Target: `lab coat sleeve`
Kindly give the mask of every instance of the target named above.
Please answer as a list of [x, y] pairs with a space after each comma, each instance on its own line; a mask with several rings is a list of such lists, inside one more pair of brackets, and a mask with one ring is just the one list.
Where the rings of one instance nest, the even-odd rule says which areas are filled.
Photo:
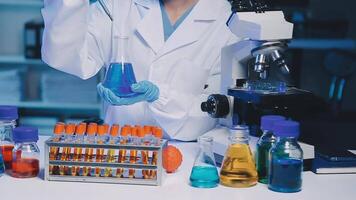
[[174, 88], [167, 85], [162, 85], [160, 88], [160, 95], [159, 99], [149, 105], [149, 112], [156, 121], [156, 123], [162, 127], [169, 138], [184, 141], [192, 141], [197, 139], [201, 135], [215, 127], [217, 123], [217, 119], [211, 118], [208, 114], [201, 111], [201, 103], [206, 101], [209, 95], [219, 93], [220, 81], [220, 73], [221, 69], [220, 64], [221, 55], [217, 57], [210, 72], [208, 80], [206, 84], [208, 87], [205, 88], [200, 95], [194, 95], [180, 91], [176, 91]]
[[[53, 68], [79, 77], [83, 79], [88, 79], [96, 74], [104, 64], [104, 56], [103, 47], [105, 42], [98, 40], [105, 37], [105, 35], [99, 35], [102, 34], [110, 34], [106, 36], [110, 38], [111, 34], [109, 21], [105, 16], [97, 3], [90, 5], [88, 0], [45, 0], [42, 12], [44, 20], [45, 28], [43, 36], [42, 57], [43, 61]], [[99, 31], [99, 27], [103, 29]]]

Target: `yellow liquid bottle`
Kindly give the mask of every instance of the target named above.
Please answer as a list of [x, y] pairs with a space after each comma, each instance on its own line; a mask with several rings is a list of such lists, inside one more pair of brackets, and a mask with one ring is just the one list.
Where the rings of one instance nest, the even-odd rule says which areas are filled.
[[257, 184], [258, 178], [254, 160], [248, 143], [249, 137], [248, 127], [244, 126], [238, 126], [233, 128], [231, 134], [229, 138], [230, 144], [226, 152], [220, 173], [220, 183], [226, 186], [240, 188], [253, 186]]

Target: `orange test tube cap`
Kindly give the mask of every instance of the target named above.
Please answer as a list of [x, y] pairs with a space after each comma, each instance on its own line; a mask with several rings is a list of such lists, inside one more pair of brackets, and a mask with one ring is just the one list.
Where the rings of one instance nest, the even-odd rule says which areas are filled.
[[74, 133], [76, 128], [76, 125], [74, 123], [70, 123], [66, 125], [65, 129], [65, 133], [69, 135]]
[[124, 126], [121, 130], [121, 136], [127, 136], [131, 134], [130, 132], [131, 130], [129, 129], [132, 129], [128, 126]]
[[136, 126], [137, 130], [137, 136], [141, 138], [143, 138], [145, 135], [144, 129], [140, 126]]
[[97, 131], [97, 124], [95, 123], [90, 123], [88, 126], [87, 130], [87, 134], [90, 135], [95, 135], [95, 134]]
[[120, 126], [117, 124], [113, 124], [111, 127], [110, 131], [110, 135], [114, 137], [118, 136]]
[[106, 133], [109, 133], [109, 128], [110, 128], [109, 124], [103, 124], [104, 128]]
[[160, 140], [163, 136], [163, 131], [160, 127], [156, 127], [154, 128], [153, 129], [153, 134], [156, 138], [160, 138]]
[[98, 125], [97, 130], [98, 135], [101, 136], [105, 135], [106, 134], [105, 127], [104, 125]]
[[136, 136], [138, 136], [138, 131], [137, 127], [132, 127], [131, 130], [131, 135], [135, 137]]
[[57, 122], [54, 128], [53, 133], [57, 135], [63, 133], [65, 129], [65, 124], [61, 122]]
[[86, 131], [86, 124], [84, 123], [80, 123], [76, 128], [76, 134], [79, 135], [83, 135]]
[[150, 126], [146, 125], [145, 124], [144, 129], [145, 134], [151, 134], [152, 132], [152, 127]]

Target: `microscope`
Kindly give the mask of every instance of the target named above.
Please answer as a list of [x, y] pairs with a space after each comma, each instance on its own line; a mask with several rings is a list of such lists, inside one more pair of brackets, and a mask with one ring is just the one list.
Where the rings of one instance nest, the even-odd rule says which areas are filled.
[[[232, 6], [232, 13], [226, 24], [229, 28], [240, 40], [237, 42], [223, 48], [221, 56], [221, 83], [220, 94], [213, 94], [208, 97], [207, 101], [201, 104], [201, 108], [203, 112], [207, 112], [211, 117], [219, 119], [219, 125], [215, 128], [206, 134], [214, 138], [214, 146], [213, 150], [216, 156], [217, 161], [221, 160], [224, 154], [228, 144], [229, 127], [237, 125], [248, 125], [251, 135], [258, 136], [259, 130], [259, 125], [261, 116], [271, 114], [278, 114], [297, 120], [304, 115], [308, 104], [313, 98], [313, 94], [307, 91], [292, 87], [283, 81], [271, 80], [270, 77], [272, 71], [280, 73], [283, 76], [289, 76], [291, 70], [286, 61], [283, 54], [286, 50], [288, 46], [288, 41], [292, 39], [293, 31], [293, 24], [286, 21], [283, 12], [279, 10], [271, 10], [263, 0], [229, 0]], [[256, 142], [257, 137], [251, 137], [252, 142]], [[311, 151], [306, 157], [313, 156]]]

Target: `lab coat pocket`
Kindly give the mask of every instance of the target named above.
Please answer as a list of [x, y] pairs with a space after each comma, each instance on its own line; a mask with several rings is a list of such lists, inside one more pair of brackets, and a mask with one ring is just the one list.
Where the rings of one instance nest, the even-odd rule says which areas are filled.
[[179, 61], [173, 66], [174, 69], [172, 70], [168, 80], [170, 84], [169, 85], [171, 89], [176, 91], [177, 92], [193, 95], [199, 95], [201, 94], [208, 79], [209, 73], [209, 69], [205, 68], [203, 67], [205, 66], [200, 66], [190, 60], [184, 59]]

